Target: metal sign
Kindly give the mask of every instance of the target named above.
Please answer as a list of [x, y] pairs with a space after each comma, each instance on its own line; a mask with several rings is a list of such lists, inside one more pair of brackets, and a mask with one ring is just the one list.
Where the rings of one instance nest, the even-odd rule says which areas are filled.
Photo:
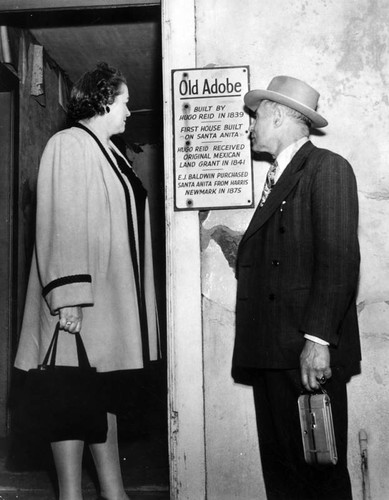
[[251, 153], [249, 135], [250, 117], [244, 110], [243, 96], [249, 89], [249, 67], [244, 66], [195, 69], [172, 70], [173, 95], [175, 192], [175, 210], [190, 210], [228, 208], [253, 207], [253, 183]]

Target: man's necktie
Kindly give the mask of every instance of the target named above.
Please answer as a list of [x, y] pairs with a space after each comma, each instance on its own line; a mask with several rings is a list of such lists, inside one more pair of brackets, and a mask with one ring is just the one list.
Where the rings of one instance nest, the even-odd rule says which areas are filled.
[[275, 176], [278, 165], [277, 161], [275, 161], [270, 167], [267, 174], [266, 179], [261, 198], [259, 205], [262, 207], [266, 200], [271, 190], [275, 183]]

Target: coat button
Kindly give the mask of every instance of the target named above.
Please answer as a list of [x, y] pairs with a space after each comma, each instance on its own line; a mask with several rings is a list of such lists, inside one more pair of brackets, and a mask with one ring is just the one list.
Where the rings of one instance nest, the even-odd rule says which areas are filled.
[[280, 265], [280, 261], [278, 260], [273, 260], [272, 263], [273, 266], [278, 267]]
[[285, 233], [286, 230], [284, 226], [282, 226], [279, 228], [279, 232], [282, 234]]
[[275, 300], [275, 296], [272, 292], [270, 295], [269, 293], [269, 300], [274, 301]]

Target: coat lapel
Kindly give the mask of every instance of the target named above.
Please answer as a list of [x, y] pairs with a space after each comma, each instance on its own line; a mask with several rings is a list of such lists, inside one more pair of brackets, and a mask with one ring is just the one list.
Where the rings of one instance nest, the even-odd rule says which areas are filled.
[[286, 168], [279, 180], [275, 185], [269, 195], [265, 203], [262, 207], [258, 206], [248, 227], [242, 239], [241, 244], [242, 244], [261, 228], [261, 227], [279, 207], [282, 202], [293, 188], [299, 180], [304, 170], [304, 165], [307, 158], [314, 148], [315, 146], [309, 141], [303, 145]]

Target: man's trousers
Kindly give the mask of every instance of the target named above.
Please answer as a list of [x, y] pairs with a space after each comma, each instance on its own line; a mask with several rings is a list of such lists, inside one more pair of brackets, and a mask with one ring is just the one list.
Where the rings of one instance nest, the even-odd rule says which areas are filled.
[[341, 368], [332, 368], [332, 378], [323, 385], [331, 400], [338, 456], [338, 465], [314, 466], [306, 464], [304, 457], [297, 400], [302, 391], [300, 370], [259, 370], [255, 372], [253, 388], [260, 450], [263, 473], [268, 500], [352, 500], [352, 495], [349, 474], [347, 468], [347, 403], [346, 378]]

